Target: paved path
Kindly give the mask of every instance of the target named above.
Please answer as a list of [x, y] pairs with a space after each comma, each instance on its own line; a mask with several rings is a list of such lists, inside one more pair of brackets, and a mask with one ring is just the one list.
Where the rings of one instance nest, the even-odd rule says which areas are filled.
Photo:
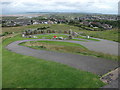
[[113, 55], [118, 55], [118, 43], [116, 42], [111, 41], [107, 40], [100, 39], [100, 41], [90, 41], [86, 42], [78, 41], [67, 41], [69, 42], [78, 43], [84, 46], [90, 50], [98, 52], [100, 52]]
[[[17, 45], [22, 42], [32, 41], [45, 40], [49, 40], [47, 39], [33, 39], [31, 40], [27, 40], [17, 41], [10, 44], [6, 47], [8, 50], [24, 55], [32, 56], [38, 58], [46, 60], [49, 60], [62, 63], [76, 68], [86, 71], [94, 73], [100, 75], [102, 75], [110, 71], [111, 70], [116, 69], [114, 68], [118, 67], [118, 62], [110, 60], [103, 59], [89, 56], [78, 55], [74, 54], [64, 53], [55, 52], [51, 51], [37, 50], [30, 48], [22, 46]], [[74, 41], [67, 41], [67, 40], [64, 42], [72, 42], [81, 44], [83, 45], [84, 43], [86, 47], [87, 46], [86, 42]], [[96, 45], [94, 46], [93, 47], [98, 47], [96, 43], [97, 42], [94, 42], [90, 43], [92, 42], [88, 43], [92, 45], [92, 43]], [[109, 47], [113, 47], [113, 52], [115, 53], [112, 54], [116, 54], [116, 52], [114, 50], [114, 48], [117, 49], [113, 46], [115, 45], [109, 45], [111, 46]], [[102, 51], [103, 50], [108, 47], [103, 47], [105, 48], [101, 50], [101, 49], [97, 49]], [[92, 46], [91, 45], [91, 49], [93, 49], [92, 47]], [[54, 41], [56, 40], [52, 40], [50, 41]], [[101, 43], [100, 47], [102, 45]], [[112, 49], [112, 48], [109, 48], [111, 49]], [[94, 49], [95, 51], [96, 49]]]
[[[106, 40], [97, 38], [89, 37], [94, 39], [101, 40], [99, 41], [94, 41], [85, 39], [81, 39], [79, 38], [77, 39], [84, 40], [88, 41], [89, 42], [77, 41], [73, 41], [65, 40], [65, 42], [69, 42], [78, 43], [86, 47], [90, 50], [92, 50], [98, 52], [102, 52], [107, 54], [118, 55], [118, 43], [113, 41]], [[67, 34], [62, 34], [60, 35], [65, 35], [70, 36]], [[40, 34], [35, 34], [38, 35], [42, 35]], [[83, 36], [81, 37], [86, 37], [84, 36]]]

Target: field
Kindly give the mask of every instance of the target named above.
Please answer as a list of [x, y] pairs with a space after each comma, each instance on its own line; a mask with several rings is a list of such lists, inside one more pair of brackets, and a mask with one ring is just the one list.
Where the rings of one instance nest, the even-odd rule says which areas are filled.
[[52, 30], [59, 30], [57, 31], [62, 30], [63, 31], [72, 29], [73, 31], [81, 33], [81, 35], [88, 35], [92, 37], [100, 38], [114, 41], [119, 42], [120, 42], [118, 39], [118, 36], [120, 33], [116, 27], [116, 29], [101, 31], [89, 31], [82, 29], [79, 30], [79, 27], [73, 26], [62, 24], [47, 25], [45, 24], [41, 24], [37, 25], [33, 25], [27, 26], [16, 27], [12, 27], [2, 28], [2, 32], [4, 33], [5, 32], [21, 32], [25, 30], [37, 28], [47, 26], [51, 27], [47, 29]]
[[69, 67], [69, 66], [54, 62], [50, 61], [46, 61], [41, 59], [33, 58], [35, 57], [26, 56], [15, 53], [12, 52], [5, 49], [5, 46], [9, 44], [9, 43], [14, 41], [23, 40], [24, 39], [18, 36], [10, 38], [4, 40], [3, 43], [3, 56], [2, 54], [3, 60], [3, 88], [98, 88], [104, 85], [106, 85], [99, 80], [100, 77], [91, 73], [75, 69], [76, 68]]

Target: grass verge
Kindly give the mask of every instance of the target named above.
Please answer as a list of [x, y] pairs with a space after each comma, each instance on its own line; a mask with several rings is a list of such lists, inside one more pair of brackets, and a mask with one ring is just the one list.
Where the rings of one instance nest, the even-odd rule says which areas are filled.
[[100, 40], [92, 38], [87, 39], [87, 38], [82, 36], [78, 36], [78, 38], [88, 40], [96, 41], [100, 41]]
[[36, 49], [40, 49], [44, 50], [42, 49], [47, 50], [56, 51], [69, 53], [73, 53], [85, 55], [95, 56], [96, 57], [108, 59], [114, 60], [118, 60], [118, 56], [107, 54], [102, 53], [88, 50], [88, 49], [83, 46], [82, 45], [68, 42], [64, 42], [54, 41], [31, 41], [29, 42], [21, 43], [20, 45], [28, 46], [28, 47]]

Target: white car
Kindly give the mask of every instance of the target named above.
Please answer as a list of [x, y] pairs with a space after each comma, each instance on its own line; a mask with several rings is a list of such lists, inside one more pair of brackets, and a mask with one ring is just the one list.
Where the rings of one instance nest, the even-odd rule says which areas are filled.
[[61, 37], [58, 37], [59, 40], [63, 40], [65, 38]]

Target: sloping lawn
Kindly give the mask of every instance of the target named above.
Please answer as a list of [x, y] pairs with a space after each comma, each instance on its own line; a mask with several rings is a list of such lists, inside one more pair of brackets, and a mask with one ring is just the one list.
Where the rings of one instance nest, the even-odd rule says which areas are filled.
[[37, 25], [30, 25], [26, 26], [12, 27], [6, 27], [2, 28], [2, 32], [4, 33], [5, 32], [21, 32], [25, 30], [38, 28], [47, 26], [48, 28], [48, 26], [51, 27], [45, 30], [55, 30], [59, 31], [59, 30], [63, 31], [72, 29], [74, 31], [79, 32], [79, 27], [67, 25], [65, 24], [51, 24], [53, 25], [47, 24], [39, 24]]
[[80, 34], [85, 36], [88, 35], [92, 37], [98, 38], [105, 39], [113, 41], [120, 42], [119, 38], [118, 40], [119, 37], [118, 37], [120, 34], [120, 30], [116, 28], [115, 28], [111, 30], [99, 31], [91, 31], [83, 30], [82, 34]]
[[98, 79], [100, 78], [100, 77], [96, 75], [89, 72], [87, 72], [75, 69], [76, 68], [69, 67], [69, 66], [54, 62], [35, 58], [34, 57], [26, 56], [15, 53], [12, 52], [5, 49], [4, 47], [9, 44], [9, 43], [15, 41], [23, 39], [17, 36], [16, 37], [10, 38], [7, 39], [3, 41], [3, 67], [2, 65], [3, 71], [3, 88], [98, 88], [104, 85], [106, 85]]

